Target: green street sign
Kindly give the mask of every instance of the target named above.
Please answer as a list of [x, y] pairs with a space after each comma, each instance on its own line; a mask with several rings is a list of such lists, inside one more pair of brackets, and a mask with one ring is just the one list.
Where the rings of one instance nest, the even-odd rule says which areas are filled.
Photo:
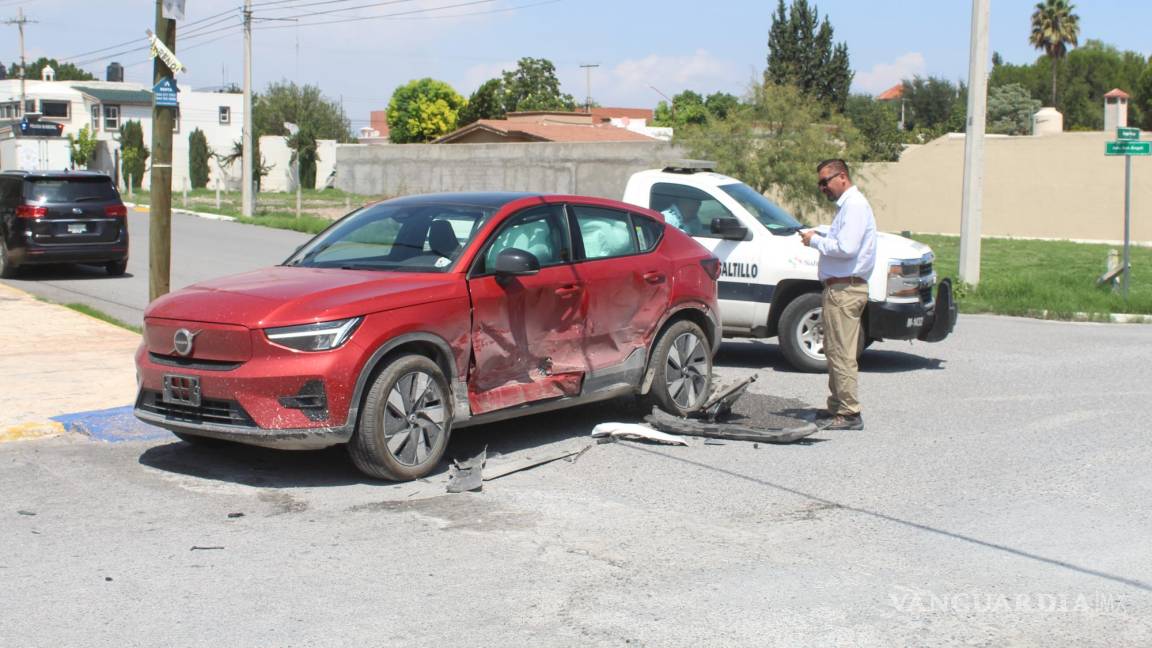
[[1118, 127], [1116, 133], [1116, 139], [1122, 141], [1134, 141], [1139, 140], [1141, 134], [1140, 129], [1131, 127]]
[[1127, 155], [1147, 156], [1152, 155], [1152, 141], [1113, 141], [1106, 143], [1106, 155], [1112, 156]]

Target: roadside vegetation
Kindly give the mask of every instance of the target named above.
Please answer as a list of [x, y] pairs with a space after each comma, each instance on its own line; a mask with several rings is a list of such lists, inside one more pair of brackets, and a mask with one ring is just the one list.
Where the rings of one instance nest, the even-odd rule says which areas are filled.
[[1074, 314], [1085, 313], [1096, 319], [1106, 319], [1110, 313], [1152, 314], [1152, 248], [1132, 247], [1130, 251], [1132, 270], [1127, 301], [1122, 297], [1117, 280], [1115, 289], [1110, 285], [1098, 286], [1096, 280], [1104, 273], [1109, 250], [1122, 247], [1103, 244], [992, 238], [982, 240], [980, 283], [975, 287], [958, 285], [959, 237], [915, 234], [913, 238], [931, 246], [937, 257], [936, 268], [939, 277], [952, 277], [957, 287], [957, 301], [961, 312], [1030, 316], [1052, 319], [1072, 319]]
[[68, 303], [63, 306], [89, 316], [109, 323], [134, 332], [138, 334], [142, 334], [142, 328], [137, 326], [131, 325], [88, 305], [79, 303]]

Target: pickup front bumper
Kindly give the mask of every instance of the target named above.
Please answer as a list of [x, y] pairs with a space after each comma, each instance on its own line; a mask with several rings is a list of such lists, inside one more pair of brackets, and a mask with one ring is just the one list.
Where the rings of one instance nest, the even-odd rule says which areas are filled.
[[944, 339], [953, 331], [957, 317], [957, 311], [952, 292], [951, 280], [946, 278], [938, 285], [936, 298], [933, 303], [927, 305], [922, 302], [904, 303], [878, 302], [868, 302], [868, 327], [867, 334], [870, 339], [890, 339], [907, 340], [916, 339], [929, 342], [938, 342]]

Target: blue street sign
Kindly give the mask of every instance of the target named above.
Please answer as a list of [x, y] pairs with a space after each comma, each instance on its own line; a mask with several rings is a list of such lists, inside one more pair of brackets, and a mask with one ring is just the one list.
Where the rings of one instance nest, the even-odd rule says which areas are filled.
[[154, 105], [158, 107], [178, 107], [178, 101], [177, 97], [178, 89], [174, 80], [170, 77], [164, 77], [153, 87], [154, 99]]

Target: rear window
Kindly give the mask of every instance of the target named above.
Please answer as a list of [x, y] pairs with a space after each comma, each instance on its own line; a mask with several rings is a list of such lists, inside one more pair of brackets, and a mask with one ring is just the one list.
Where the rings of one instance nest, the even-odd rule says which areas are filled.
[[26, 201], [37, 203], [107, 202], [116, 202], [120, 200], [119, 194], [108, 178], [37, 178], [26, 180], [24, 184], [24, 196]]

